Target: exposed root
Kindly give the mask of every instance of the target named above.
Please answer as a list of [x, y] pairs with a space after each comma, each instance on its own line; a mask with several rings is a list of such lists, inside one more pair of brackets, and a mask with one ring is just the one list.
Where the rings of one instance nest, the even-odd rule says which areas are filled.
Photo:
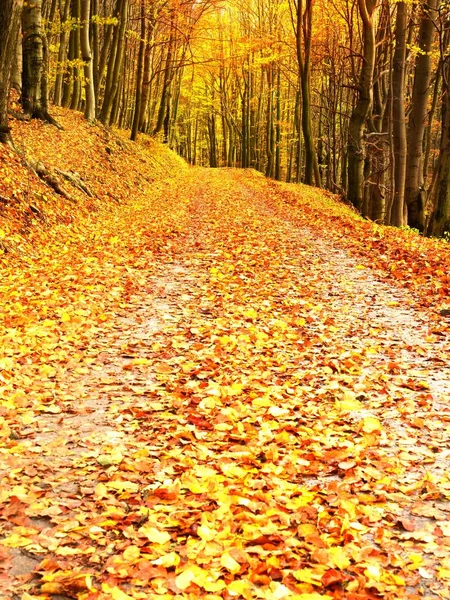
[[31, 118], [34, 119], [33, 118], [41, 120], [54, 126], [58, 129], [60, 130], [64, 130], [64, 129], [48, 112], [48, 111], [41, 109], [39, 109], [31, 114]]
[[31, 162], [25, 159], [26, 166], [31, 169], [34, 173], [56, 192], [64, 197], [70, 201], [75, 202], [77, 201], [62, 187], [61, 183], [58, 178], [47, 169], [44, 164], [38, 161], [34, 162]]
[[83, 192], [87, 195], [93, 199], [94, 195], [84, 182], [79, 173], [75, 172], [64, 171], [57, 168], [53, 169], [76, 188]]

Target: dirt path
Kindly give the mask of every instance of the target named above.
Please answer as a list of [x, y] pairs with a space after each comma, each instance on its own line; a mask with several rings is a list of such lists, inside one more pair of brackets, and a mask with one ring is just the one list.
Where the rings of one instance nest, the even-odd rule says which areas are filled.
[[186, 175], [179, 186], [189, 203], [170, 244], [140, 259], [139, 268], [129, 264], [130, 277], [136, 277], [129, 304], [118, 305], [112, 325], [86, 342], [84, 367], [68, 371], [53, 387], [55, 409], [44, 413], [15, 439], [14, 454], [3, 454], [3, 534], [0, 549], [6, 568], [0, 580], [5, 599], [66, 598], [128, 600], [132, 598], [284, 599], [450, 598], [450, 484], [448, 462], [450, 450], [450, 392], [449, 339], [435, 334], [406, 291], [384, 283], [376, 273], [330, 241], [326, 233], [298, 224], [301, 209], [282, 205], [275, 188], [253, 174], [225, 170], [199, 171]]

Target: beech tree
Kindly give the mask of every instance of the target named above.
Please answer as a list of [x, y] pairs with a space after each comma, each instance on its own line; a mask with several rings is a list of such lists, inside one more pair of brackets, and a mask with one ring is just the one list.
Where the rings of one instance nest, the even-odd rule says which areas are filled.
[[362, 54], [359, 79], [357, 85], [357, 95], [355, 104], [349, 120], [348, 137], [348, 198], [356, 208], [361, 209], [363, 204], [364, 184], [364, 166], [365, 154], [364, 131], [366, 121], [373, 103], [373, 77], [375, 65], [375, 27], [373, 18], [376, 7], [376, 0], [358, 0], [358, 7], [362, 24]]
[[47, 51], [44, 31], [42, 24], [42, 0], [34, 0], [24, 3], [22, 14], [23, 58], [22, 85], [22, 94], [21, 99], [24, 112], [32, 117], [48, 121], [53, 121], [49, 115], [48, 108], [47, 75], [46, 65]]
[[415, 61], [414, 76], [414, 81], [411, 98], [411, 110], [408, 123], [407, 156], [405, 179], [405, 199], [408, 210], [408, 225], [423, 231], [425, 224], [425, 216], [424, 212], [426, 200], [426, 193], [424, 187], [423, 164], [423, 148], [428, 109], [429, 91], [432, 73], [432, 60], [431, 55], [433, 40], [436, 33], [435, 22], [439, 0], [429, 0], [420, 7], [420, 27], [418, 39], [418, 50]]
[[9, 142], [11, 138], [8, 125], [8, 103], [10, 88], [12, 65], [15, 54], [22, 6], [22, 0], [3, 0], [0, 4], [0, 142]]

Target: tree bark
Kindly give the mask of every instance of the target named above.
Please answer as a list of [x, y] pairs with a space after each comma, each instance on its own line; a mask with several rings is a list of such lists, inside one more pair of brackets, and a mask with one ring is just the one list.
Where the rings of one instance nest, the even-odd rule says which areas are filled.
[[123, 61], [125, 44], [125, 34], [128, 17], [128, 0], [118, 0], [119, 14], [119, 24], [114, 33], [111, 51], [108, 63], [108, 71], [103, 102], [99, 117], [100, 121], [106, 125], [110, 125], [111, 121], [111, 116], [116, 96], [119, 90], [119, 84]]
[[350, 118], [348, 134], [347, 154], [348, 164], [348, 200], [360, 211], [363, 203], [365, 147], [364, 140], [364, 129], [366, 120], [372, 105], [373, 95], [373, 77], [375, 61], [375, 34], [373, 20], [373, 15], [376, 5], [376, 0], [358, 0], [359, 11], [362, 21], [363, 35], [362, 62], [358, 84], [356, 102]]
[[76, 23], [75, 27], [72, 31], [73, 35], [73, 57], [75, 60], [75, 64], [72, 71], [73, 73], [73, 81], [72, 94], [70, 104], [70, 108], [77, 111], [80, 107], [81, 95], [81, 81], [79, 63], [81, 56], [81, 33], [80, 29], [81, 25], [81, 0], [72, 0], [72, 17]]
[[[22, 70], [23, 66], [22, 53], [22, 36], [20, 27], [17, 27], [17, 41], [15, 45], [15, 50], [13, 62], [12, 66], [11, 81], [11, 85], [21, 96], [22, 90]], [[20, 4], [23, 5], [23, 0], [20, 0]]]
[[86, 96], [84, 115], [88, 121], [93, 122], [96, 116], [96, 107], [94, 83], [93, 63], [92, 58], [90, 43], [90, 0], [81, 0], [81, 49], [84, 66], [84, 78], [85, 98]]
[[33, 0], [24, 5], [22, 15], [23, 37], [22, 103], [24, 112], [32, 117], [38, 118], [46, 120], [47, 112], [47, 98], [42, 97], [42, 81], [44, 69], [44, 46], [43, 39], [44, 33], [42, 25], [42, 0]]
[[301, 101], [302, 105], [301, 118], [302, 129], [304, 141], [305, 161], [305, 175], [304, 182], [308, 185], [312, 185], [313, 181], [317, 187], [321, 187], [320, 175], [316, 151], [314, 145], [312, 130], [311, 103], [310, 72], [310, 57], [312, 37], [312, 20], [313, 0], [306, 0], [306, 6], [303, 14], [303, 9], [302, 0], [297, 0], [296, 7], [296, 23], [295, 28], [296, 46], [296, 50], [299, 73], [299, 78], [301, 93]]
[[438, 237], [450, 234], [450, 58], [447, 53], [446, 49], [450, 40], [450, 24], [447, 20], [444, 26], [443, 43], [441, 50], [442, 92], [442, 117], [440, 151], [438, 161], [436, 175], [436, 182], [433, 191], [433, 209], [427, 229], [427, 234]]
[[407, 4], [402, 1], [397, 3], [397, 14], [395, 32], [395, 38], [396, 42], [393, 60], [393, 78], [392, 82], [393, 96], [393, 136], [395, 169], [394, 174], [394, 191], [393, 202], [389, 224], [396, 226], [405, 225], [404, 215], [406, 163], [406, 134], [405, 101], [406, 32], [407, 24]]
[[136, 82], [135, 101], [134, 112], [131, 135], [131, 140], [135, 141], [136, 140], [139, 127], [141, 114], [142, 92], [144, 63], [144, 59], [146, 40], [146, 29], [145, 6], [145, 0], [141, 0], [140, 11], [141, 26], [138, 57], [136, 76]]
[[71, 3], [70, 0], [65, 0], [63, 7], [60, 11], [61, 31], [59, 37], [59, 43], [57, 65], [57, 71], [55, 83], [54, 102], [57, 105], [61, 105], [63, 93], [64, 69], [64, 65], [67, 53], [66, 45], [67, 43], [67, 30], [65, 26], [69, 16], [70, 7]]
[[12, 64], [15, 55], [22, 5], [22, 0], [3, 0], [0, 4], [0, 142], [6, 143], [11, 141], [8, 124], [8, 103], [10, 87]]
[[422, 163], [427, 107], [432, 70], [431, 51], [435, 30], [434, 21], [439, 0], [429, 0], [422, 7], [422, 11], [418, 42], [419, 50], [415, 60], [414, 81], [411, 102], [411, 110], [408, 125], [408, 145], [405, 190], [405, 198], [408, 208], [408, 225], [423, 231], [424, 225], [424, 211], [423, 200], [424, 196]]

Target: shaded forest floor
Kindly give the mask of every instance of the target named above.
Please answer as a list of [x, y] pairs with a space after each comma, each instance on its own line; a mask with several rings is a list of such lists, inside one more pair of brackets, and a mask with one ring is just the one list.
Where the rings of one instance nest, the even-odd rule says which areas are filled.
[[21, 124], [15, 134], [29, 155], [65, 172], [78, 172], [93, 197], [64, 183], [73, 200], [63, 202], [2, 147], [2, 208], [0, 411], [0, 596], [13, 599], [127, 600], [131, 598], [286, 599], [450, 598], [450, 491], [449, 320], [439, 312], [449, 308], [448, 244], [368, 223], [329, 196], [313, 189], [271, 182], [251, 171], [191, 169], [157, 145], [135, 150], [118, 135], [85, 125], [79, 118], [61, 112], [67, 132], [58, 132], [39, 123]]

